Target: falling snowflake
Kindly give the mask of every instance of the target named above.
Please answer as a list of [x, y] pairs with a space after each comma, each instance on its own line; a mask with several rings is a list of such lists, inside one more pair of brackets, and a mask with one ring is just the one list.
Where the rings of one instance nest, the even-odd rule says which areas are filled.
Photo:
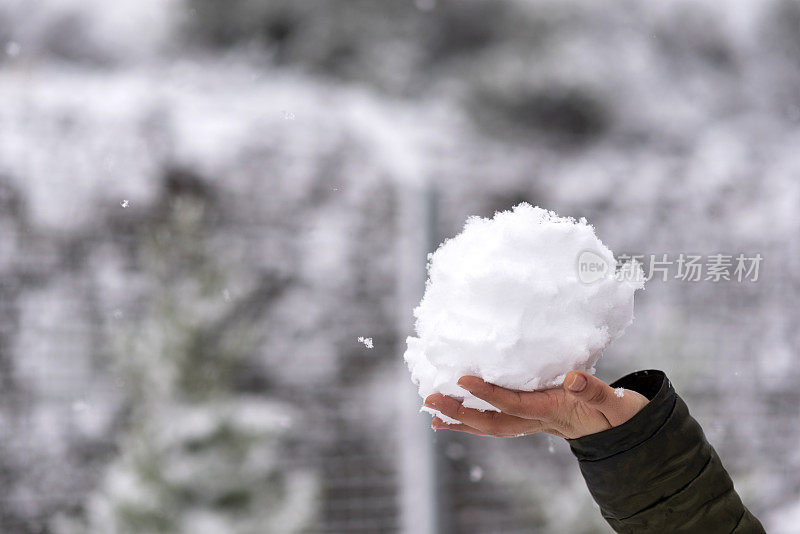
[[614, 390], [615, 395], [620, 398], [622, 398], [624, 395], [624, 388], [620, 387]]
[[123, 313], [121, 310], [117, 309], [118, 310], [114, 310], [113, 315], [114, 318], [116, 319], [120, 319], [123, 317]]
[[226, 302], [230, 302], [231, 301], [231, 297], [230, 293], [228, 289], [224, 289], [222, 295], [223, 293], [223, 298]]
[[373, 340], [371, 337], [358, 337], [357, 341], [364, 344], [368, 349], [372, 349], [374, 347]]
[[476, 482], [480, 481], [483, 477], [484, 471], [480, 466], [473, 466], [470, 470], [469, 477], [471, 482]]
[[5, 50], [6, 54], [11, 57], [17, 57], [21, 51], [21, 47], [17, 42], [11, 41], [6, 44]]
[[120, 202], [121, 207], [125, 208], [129, 207], [130, 204], [128, 200], [126, 199], [125, 199]]
[[466, 450], [465, 446], [461, 443], [457, 442], [452, 442], [447, 445], [445, 452], [446, 456], [452, 460], [460, 460], [466, 456]]
[[548, 452], [551, 453], [551, 454], [555, 452], [555, 448], [553, 438], [550, 436], [548, 436]]
[[293, 422], [291, 417], [287, 415], [286, 415], [279, 417], [277, 421], [279, 427], [285, 429], [291, 428]]

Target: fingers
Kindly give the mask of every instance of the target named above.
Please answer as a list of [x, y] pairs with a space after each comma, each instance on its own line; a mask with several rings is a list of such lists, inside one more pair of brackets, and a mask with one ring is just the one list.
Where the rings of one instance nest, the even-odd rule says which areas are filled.
[[458, 380], [458, 385], [477, 397], [490, 403], [504, 413], [527, 419], [547, 419], [551, 414], [553, 409], [552, 398], [547, 394], [540, 392], [522, 392], [508, 389], [486, 382], [476, 376], [465, 376]]
[[[612, 426], [616, 426], [626, 421], [632, 416], [627, 406], [633, 399], [631, 395], [627, 400], [624, 396], [618, 396], [612, 388], [599, 379], [583, 371], [572, 371], [565, 376], [564, 387], [568, 393], [589, 406], [601, 412]], [[634, 394], [640, 397], [642, 395]]]
[[588, 405], [599, 409], [599, 408], [607, 403], [614, 395], [612, 388], [597, 378], [583, 371], [572, 371], [565, 376], [564, 384], [567, 391]]
[[563, 438], [567, 438], [564, 434], [552, 428], [532, 429], [528, 432], [512, 435], [496, 435], [483, 432], [462, 423], [449, 424], [445, 422], [438, 417], [434, 417], [432, 421], [432, 428], [436, 430], [449, 430], [467, 433], [479, 436], [498, 437], [521, 437], [539, 432], [546, 432]]
[[480, 436], [492, 436], [492, 435], [478, 430], [462, 423], [452, 424], [446, 423], [438, 417], [434, 417], [432, 421], [432, 428], [438, 430], [443, 429], [463, 432]]
[[487, 411], [483, 412], [478, 410], [464, 407], [458, 400], [437, 393], [430, 396], [425, 400], [425, 405], [438, 411], [444, 415], [459, 421], [467, 426], [489, 435], [498, 436], [515, 436], [540, 431], [542, 427], [541, 422], [521, 418], [501, 412]]

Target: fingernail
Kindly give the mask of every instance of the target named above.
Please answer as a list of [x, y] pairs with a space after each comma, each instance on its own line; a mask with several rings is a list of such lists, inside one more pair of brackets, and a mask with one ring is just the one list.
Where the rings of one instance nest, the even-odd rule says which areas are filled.
[[573, 392], [579, 392], [584, 390], [587, 384], [587, 380], [584, 376], [580, 374], [575, 374], [571, 384], [568, 385], [568, 389]]
[[436, 405], [436, 398], [433, 396], [429, 396], [429, 397], [425, 399], [424, 404], [429, 407], [435, 407]]

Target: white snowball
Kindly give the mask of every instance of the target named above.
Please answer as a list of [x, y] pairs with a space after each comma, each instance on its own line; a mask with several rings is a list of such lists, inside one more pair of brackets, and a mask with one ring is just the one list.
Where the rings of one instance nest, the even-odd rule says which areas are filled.
[[[529, 391], [559, 386], [569, 370], [577, 369], [592, 372], [602, 350], [632, 322], [634, 291], [644, 287], [643, 273], [638, 263], [627, 264], [615, 274], [616, 262], [612, 253], [595, 235], [593, 227], [583, 219], [560, 218], [555, 213], [523, 203], [510, 210], [498, 213], [491, 219], [470, 217], [461, 234], [444, 242], [430, 258], [425, 295], [414, 312], [417, 337], [408, 337], [405, 359], [422, 398], [437, 392], [464, 400], [464, 406], [484, 410], [495, 410], [492, 406], [459, 387], [456, 383], [462, 375], [474, 375], [507, 388]], [[423, 408], [449, 422], [454, 422], [431, 409]]]

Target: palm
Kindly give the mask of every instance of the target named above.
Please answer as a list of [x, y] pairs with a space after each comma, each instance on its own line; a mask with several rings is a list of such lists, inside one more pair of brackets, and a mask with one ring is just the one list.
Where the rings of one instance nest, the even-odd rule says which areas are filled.
[[564, 411], [568, 416], [561, 426], [559, 430], [564, 436], [572, 439], [584, 435], [599, 432], [613, 427], [603, 413], [599, 410], [590, 406], [585, 402], [572, 396], [567, 394], [563, 388], [553, 390], [553, 397], [560, 397], [564, 407]]
[[615, 395], [614, 390], [596, 378], [581, 372], [571, 372], [564, 383], [574, 383], [576, 373], [585, 378], [590, 387], [578, 393], [566, 390], [562, 387], [542, 391], [526, 392], [509, 390], [486, 382], [476, 377], [463, 377], [458, 383], [477, 397], [488, 402], [500, 410], [483, 412], [465, 407], [456, 399], [438, 394], [432, 395], [426, 399], [426, 405], [451, 418], [458, 420], [459, 424], [447, 424], [437, 417], [433, 422], [433, 428], [456, 430], [473, 434], [500, 437], [514, 437], [540, 432], [545, 432], [571, 439], [602, 431], [625, 422], [647, 403], [647, 399], [638, 393], [624, 389], [622, 396]]

